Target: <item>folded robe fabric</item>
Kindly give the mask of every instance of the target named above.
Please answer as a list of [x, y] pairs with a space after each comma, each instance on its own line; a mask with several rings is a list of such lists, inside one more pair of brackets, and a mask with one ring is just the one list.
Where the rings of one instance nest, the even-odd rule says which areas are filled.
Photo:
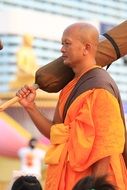
[[[99, 65], [103, 67], [110, 64], [114, 61], [127, 54], [127, 21], [125, 21], [103, 34], [104, 38], [102, 40], [100, 37], [100, 40], [96, 58], [97, 65]], [[57, 58], [57, 59], [38, 69], [35, 75], [35, 81], [39, 86], [39, 88], [47, 92], [59, 92], [67, 83], [73, 79], [74, 75], [73, 71], [68, 67], [64, 65], [62, 57]]]
[[[49, 164], [47, 172], [47, 177], [45, 185], [45, 190], [68, 190], [72, 189], [74, 183], [84, 176], [91, 175], [92, 164], [101, 159], [107, 156], [111, 155], [111, 164], [109, 170], [110, 175], [113, 181], [118, 185], [120, 190], [125, 190], [127, 183], [126, 174], [126, 170], [121, 153], [122, 153], [125, 140], [124, 137], [124, 127], [122, 121], [119, 116], [120, 112], [118, 103], [116, 99], [112, 94], [107, 91], [103, 89], [94, 89], [86, 92], [80, 95], [71, 105], [68, 110], [64, 124], [63, 123], [57, 124], [52, 128], [51, 133], [51, 147], [47, 153], [45, 161]], [[74, 78], [68, 85], [67, 85], [61, 93], [59, 103], [59, 109], [60, 117], [62, 117], [65, 104], [70, 93], [76, 82]], [[91, 115], [91, 108], [93, 113], [91, 117]], [[118, 140], [116, 144], [116, 139], [120, 139]], [[106, 100], [106, 106], [104, 103]], [[101, 109], [96, 109], [99, 107]]]

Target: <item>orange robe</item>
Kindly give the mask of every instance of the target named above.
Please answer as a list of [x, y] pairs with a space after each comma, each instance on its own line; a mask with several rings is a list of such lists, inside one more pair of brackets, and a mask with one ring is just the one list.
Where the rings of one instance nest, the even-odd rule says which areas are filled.
[[[45, 190], [71, 190], [75, 183], [81, 178], [88, 175], [92, 175], [92, 164], [101, 159], [105, 157], [110, 156], [111, 157], [109, 170], [107, 171], [113, 183], [118, 186], [119, 190], [127, 190], [127, 173], [124, 161], [122, 155], [123, 150], [125, 141], [124, 132], [124, 125], [122, 120], [118, 102], [116, 98], [110, 93], [104, 89], [93, 89], [85, 92], [78, 96], [68, 109], [64, 123], [53, 125], [51, 129], [50, 139], [52, 145], [47, 154], [45, 160], [48, 165], [47, 177], [45, 185]], [[59, 104], [59, 111], [61, 118], [66, 100], [74, 86], [77, 81], [73, 80], [64, 88], [60, 95]]]

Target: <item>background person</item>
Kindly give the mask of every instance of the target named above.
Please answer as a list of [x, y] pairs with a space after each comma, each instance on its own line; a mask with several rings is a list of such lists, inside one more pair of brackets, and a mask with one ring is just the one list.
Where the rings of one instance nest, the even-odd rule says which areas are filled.
[[42, 190], [42, 187], [38, 179], [34, 176], [21, 176], [19, 177], [14, 181], [12, 185], [11, 190]]
[[27, 175], [33, 175], [37, 177], [39, 179], [41, 179], [41, 173], [42, 169], [43, 161], [45, 155], [45, 151], [39, 148], [37, 148], [37, 146], [38, 140], [35, 138], [31, 138], [28, 143], [28, 146], [27, 147], [23, 147], [18, 151], [18, 155], [20, 159], [20, 171]]
[[107, 176], [101, 176], [97, 178], [96, 178], [93, 176], [89, 176], [85, 177], [79, 180], [75, 185], [72, 190], [117, 190], [117, 187], [116, 187], [107, 180]]

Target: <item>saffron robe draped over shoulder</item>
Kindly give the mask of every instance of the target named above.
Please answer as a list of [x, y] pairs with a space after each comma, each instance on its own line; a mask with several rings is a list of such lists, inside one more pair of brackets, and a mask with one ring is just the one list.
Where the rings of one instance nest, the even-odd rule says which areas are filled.
[[[68, 109], [65, 118], [64, 123], [53, 125], [51, 129], [51, 142], [52, 146], [47, 153], [45, 161], [48, 165], [47, 177], [45, 185], [45, 190], [71, 190], [75, 183], [81, 178], [88, 175], [92, 175], [92, 165], [99, 160], [108, 156], [111, 156], [110, 162], [110, 166], [108, 172], [110, 179], [114, 184], [118, 186], [119, 190], [127, 190], [127, 173], [125, 165], [122, 154], [124, 148], [125, 138], [125, 134], [123, 121], [121, 117], [121, 113], [117, 99], [108, 91], [102, 88], [96, 89], [94, 88], [83, 93], [78, 96], [73, 102]], [[74, 87], [78, 80], [74, 79], [63, 89], [60, 95], [59, 102], [59, 113], [62, 119], [64, 107], [68, 97], [71, 91]]]

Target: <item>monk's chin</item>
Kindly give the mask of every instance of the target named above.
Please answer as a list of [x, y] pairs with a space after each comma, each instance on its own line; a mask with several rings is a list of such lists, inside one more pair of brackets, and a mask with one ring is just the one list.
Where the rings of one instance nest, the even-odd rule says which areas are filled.
[[65, 60], [63, 61], [64, 65], [65, 65], [71, 68], [71, 64], [67, 61]]

